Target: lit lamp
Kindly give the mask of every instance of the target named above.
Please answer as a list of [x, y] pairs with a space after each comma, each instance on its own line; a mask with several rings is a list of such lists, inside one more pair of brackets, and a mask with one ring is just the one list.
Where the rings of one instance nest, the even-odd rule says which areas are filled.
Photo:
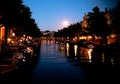
[[9, 44], [11, 41], [11, 39], [9, 38], [7, 40]]
[[12, 40], [14, 44], [16, 39], [15, 37], [15, 33], [13, 31], [12, 36]]
[[12, 33], [13, 38], [15, 35], [15, 33]]

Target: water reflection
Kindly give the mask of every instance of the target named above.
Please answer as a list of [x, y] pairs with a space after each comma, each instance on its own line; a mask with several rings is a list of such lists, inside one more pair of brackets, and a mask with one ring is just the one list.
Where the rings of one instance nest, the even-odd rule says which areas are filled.
[[[47, 44], [49, 43], [45, 41], [42, 41], [41, 49], [41, 53], [39, 62], [34, 72], [33, 76], [33, 80], [35, 84], [43, 83], [44, 84], [68, 84], [66, 83], [71, 84], [75, 84], [79, 82], [82, 82], [80, 83], [83, 84], [85, 83], [81, 83], [85, 80], [84, 75], [84, 74], [80, 68], [73, 65], [69, 63], [67, 59], [66, 58], [66, 57], [70, 57], [72, 55], [68, 53], [70, 52], [69, 49], [69, 45], [62, 43], [54, 43], [48, 42], [51, 44]], [[67, 56], [65, 55], [65, 51], [67, 51]], [[73, 54], [74, 54], [74, 50], [73, 50]], [[71, 48], [73, 49], [74, 49], [75, 48]]]
[[120, 56], [118, 55], [120, 55], [118, 46], [117, 48], [114, 46], [102, 46], [104, 47], [98, 46], [88, 45], [88, 47], [81, 46], [75, 45], [68, 43], [66, 43], [66, 49], [65, 53], [66, 51], [66, 56], [70, 58], [72, 58], [80, 62], [98, 62], [96, 63], [100, 62], [105, 63], [110, 63], [114, 64], [115, 63], [119, 63], [119, 60]]
[[74, 45], [74, 55], [77, 56], [78, 45]]
[[[92, 54], [93, 49], [91, 48], [79, 47], [81, 46], [75, 45], [71, 45], [68, 43], [66, 43], [66, 49], [65, 53], [66, 51], [66, 56], [73, 57], [74, 57], [75, 60], [80, 60], [82, 62], [91, 62]], [[73, 46], [73, 47], [72, 48], [72, 46]]]
[[89, 62], [91, 62], [91, 56], [92, 58], [91, 52], [92, 54], [93, 49], [88, 49], [88, 54]]
[[[109, 76], [112, 77], [110, 74], [113, 72], [112, 69], [102, 65], [96, 65], [96, 63], [81, 63], [82, 62], [103, 62], [110, 61], [114, 62], [114, 61], [120, 53], [119, 54], [118, 49], [114, 50], [114, 52], [109, 52], [111, 51], [111, 47], [102, 49], [98, 47], [85, 47], [71, 44], [67, 43], [66, 44], [62, 43], [56, 43], [55, 45], [54, 41], [44, 40], [41, 43], [41, 50], [40, 48], [36, 49], [38, 48], [33, 49], [36, 54], [36, 57], [23, 66], [22, 67], [22, 68], [6, 77], [5, 75], [4, 78], [5, 78], [3, 81], [0, 80], [2, 82], [6, 83], [5, 81], [7, 77], [9, 81], [10, 78], [12, 84], [14, 83], [16, 84], [20, 83], [20, 84], [24, 83], [31, 84], [41, 84], [39, 83], [46, 84], [79, 84], [89, 84], [88, 82], [92, 80], [92, 82], [96, 80], [99, 81], [99, 79], [103, 80], [104, 78]], [[79, 67], [76, 67], [76, 62], [80, 62], [81, 64], [80, 63]], [[69, 59], [73, 61], [72, 62], [68, 62]], [[106, 68], [106, 71], [103, 70]], [[16, 82], [13, 80], [17, 80]], [[65, 58], [67, 57], [68, 59]], [[87, 80], [86, 78], [87, 75]], [[89, 83], [92, 84], [94, 83]], [[106, 74], [107, 72], [108, 74]], [[109, 73], [108, 72], [109, 70]], [[99, 72], [101, 73], [98, 73]]]
[[69, 43], [66, 43], [66, 56], [69, 56]]

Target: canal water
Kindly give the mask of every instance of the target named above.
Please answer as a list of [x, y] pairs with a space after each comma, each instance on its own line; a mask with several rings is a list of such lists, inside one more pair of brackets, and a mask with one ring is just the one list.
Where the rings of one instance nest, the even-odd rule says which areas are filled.
[[[102, 84], [106, 83], [106, 84], [114, 82], [113, 83], [115, 84], [120, 83], [119, 79], [120, 71], [120, 65], [118, 64], [114, 65], [111, 63], [104, 63], [104, 61], [102, 59], [101, 62], [92, 62], [91, 57], [91, 49], [79, 48], [75, 45], [71, 50], [69, 50], [70, 46], [67, 44], [59, 43], [52, 40], [42, 40], [38, 56], [31, 61], [26, 64], [22, 65], [15, 70], [11, 72], [3, 74], [0, 74], [0, 80], [1, 84], [11, 83], [14, 84], [55, 84]], [[81, 53], [85, 54], [83, 55], [85, 56], [81, 56]]]
[[72, 61], [70, 62], [67, 58], [65, 54], [64, 48], [64, 44], [55, 44], [54, 41], [48, 41], [44, 40], [43, 42], [42, 40], [41, 48], [41, 52], [40, 56], [39, 61], [33, 73], [34, 73], [33, 75], [33, 79], [35, 84], [39, 84], [41, 82], [47, 84], [45, 83], [50, 84], [50, 83], [53, 84], [62, 84], [66, 83], [73, 84], [80, 84], [78, 83], [85, 84], [87, 82], [85, 76], [85, 75], [81, 68], [75, 65], [76, 64]]

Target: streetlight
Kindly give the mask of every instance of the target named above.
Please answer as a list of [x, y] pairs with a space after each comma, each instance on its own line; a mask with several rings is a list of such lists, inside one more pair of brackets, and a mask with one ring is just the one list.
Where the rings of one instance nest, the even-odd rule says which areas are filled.
[[15, 35], [14, 31], [12, 34], [13, 38]]

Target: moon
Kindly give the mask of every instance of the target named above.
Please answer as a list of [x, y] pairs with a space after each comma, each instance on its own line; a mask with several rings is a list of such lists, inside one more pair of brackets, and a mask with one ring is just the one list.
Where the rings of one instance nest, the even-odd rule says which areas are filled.
[[68, 27], [69, 23], [69, 21], [65, 20], [62, 22], [62, 26], [64, 27]]

